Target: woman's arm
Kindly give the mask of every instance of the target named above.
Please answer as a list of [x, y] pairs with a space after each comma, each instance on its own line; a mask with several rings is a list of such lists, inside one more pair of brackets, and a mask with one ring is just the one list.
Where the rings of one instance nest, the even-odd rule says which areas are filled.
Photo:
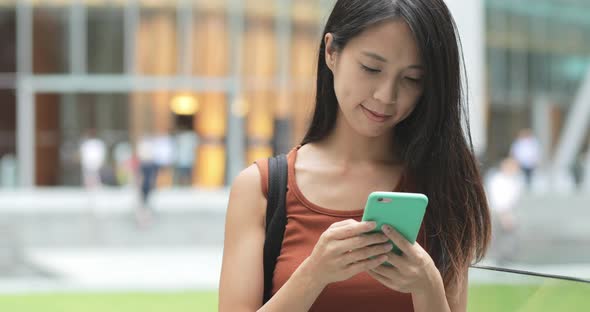
[[424, 289], [424, 292], [420, 292], [412, 293], [412, 297], [414, 308], [416, 312], [427, 311], [440, 311], [463, 312], [467, 311], [468, 277], [468, 270], [465, 270], [464, 275], [458, 278], [459, 282], [452, 286], [445, 288], [441, 277], [439, 271], [435, 269], [431, 274], [432, 275], [430, 287]]
[[259, 312], [268, 311], [308, 311], [326, 286], [325, 284], [319, 282], [308, 267], [306, 260], [298, 268], [284, 285], [280, 289], [263, 307], [258, 310]]
[[446, 291], [446, 295], [450, 308], [452, 312], [463, 312], [467, 311], [468, 295], [468, 279], [468, 268], [464, 270], [464, 271], [461, 277], [460, 282], [453, 287], [449, 287]]
[[314, 277], [310, 274], [305, 265], [301, 266], [275, 296], [261, 309], [264, 282], [263, 277], [263, 248], [265, 237], [264, 219], [265, 219], [266, 200], [262, 193], [260, 181], [260, 174], [256, 165], [252, 165], [239, 174], [232, 185], [226, 218], [224, 248], [219, 293], [219, 311], [259, 311], [307, 311], [319, 295], [325, 286], [314, 281]]
[[262, 193], [260, 183], [260, 174], [256, 166], [252, 165], [239, 174], [232, 185], [226, 217], [224, 246], [219, 293], [219, 311], [256, 311], [261, 304], [263, 289], [263, 258], [262, 253], [265, 236], [263, 219], [264, 220], [266, 201]]
[[458, 283], [445, 289], [442, 277], [429, 254], [422, 248], [418, 242], [412, 244], [408, 241], [398, 232], [389, 226], [385, 226], [381, 229], [403, 252], [400, 256], [392, 252], [388, 254], [388, 261], [393, 267], [381, 265], [367, 273], [390, 289], [406, 293], [411, 293], [415, 312], [461, 312], [466, 311], [467, 303], [467, 287], [468, 281], [467, 270], [456, 279]]

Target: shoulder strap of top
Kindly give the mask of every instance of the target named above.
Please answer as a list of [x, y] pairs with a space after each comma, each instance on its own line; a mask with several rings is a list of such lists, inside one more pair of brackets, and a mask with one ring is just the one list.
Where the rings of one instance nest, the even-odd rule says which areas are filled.
[[288, 165], [286, 155], [282, 154], [268, 159], [268, 188], [266, 216], [266, 231], [263, 254], [264, 272], [264, 282], [263, 303], [266, 303], [271, 297], [272, 285], [272, 281], [277, 259], [280, 254], [284, 233], [287, 221], [286, 212], [286, 197], [287, 187]]

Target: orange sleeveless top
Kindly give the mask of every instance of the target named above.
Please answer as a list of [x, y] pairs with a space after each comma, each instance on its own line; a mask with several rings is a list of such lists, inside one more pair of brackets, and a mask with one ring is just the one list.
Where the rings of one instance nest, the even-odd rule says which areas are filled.
[[[351, 211], [340, 211], [318, 206], [306, 199], [296, 184], [295, 173], [295, 163], [298, 147], [288, 152], [288, 189], [286, 197], [286, 207], [287, 223], [282, 244], [280, 255], [277, 260], [273, 278], [273, 295], [283, 286], [297, 268], [311, 253], [320, 236], [331, 224], [350, 218], [360, 221], [363, 213], [363, 209]], [[400, 293], [387, 288], [367, 274], [363, 272], [347, 280], [330, 284], [321, 293], [309, 311], [393, 311], [402, 312], [413, 311], [411, 294]], [[268, 161], [264, 159], [256, 162], [261, 175], [261, 184], [264, 195], [268, 194]], [[407, 178], [402, 178], [394, 191], [409, 191]], [[426, 249], [424, 242], [424, 231], [423, 227], [418, 236], [418, 242]]]

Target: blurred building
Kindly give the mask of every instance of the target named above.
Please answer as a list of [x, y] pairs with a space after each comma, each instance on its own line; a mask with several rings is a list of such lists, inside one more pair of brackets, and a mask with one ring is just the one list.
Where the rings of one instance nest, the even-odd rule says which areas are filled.
[[486, 46], [487, 68], [486, 73], [489, 108], [487, 157], [491, 160], [497, 160], [508, 153], [511, 142], [506, 138], [513, 138], [521, 128], [531, 128], [541, 141], [543, 162], [550, 167], [563, 167], [573, 166], [575, 161], [588, 147], [588, 135], [590, 120], [590, 20], [590, 0], [524, 0], [518, 1], [486, 0]]
[[[2, 48], [0, 68], [2, 83], [0, 114], [2, 121], [0, 155], [13, 154], [18, 158], [20, 185], [80, 185], [79, 161], [76, 150], [86, 128], [94, 128], [110, 148], [119, 142], [135, 142], [144, 134], [171, 131], [189, 123], [200, 138], [195, 167], [194, 185], [221, 187], [246, 164], [271, 154], [274, 149], [286, 150], [304, 130], [303, 118], [310, 105], [294, 103], [311, 103], [315, 58], [314, 52], [320, 30], [321, 15], [328, 7], [317, 1], [92, 1], [2, 1], [0, 7]], [[162, 184], [168, 184], [172, 179], [163, 179]]]
[[[0, 156], [11, 155], [17, 159], [19, 186], [80, 186], [80, 170], [77, 148], [86, 129], [93, 127], [111, 150], [119, 142], [135, 143], [144, 134], [170, 131], [189, 124], [199, 136], [193, 183], [198, 186], [215, 187], [226, 185], [246, 164], [277, 151], [282, 153], [302, 138], [313, 103], [314, 80], [321, 29], [334, 1], [328, 0], [88, 0], [81, 1], [49, 0], [0, 1]], [[490, 163], [503, 157], [508, 151], [512, 138], [520, 128], [533, 127], [547, 144], [547, 156], [559, 143], [574, 154], [581, 151], [588, 140], [585, 125], [590, 117], [572, 113], [590, 63], [590, 1], [530, 0], [514, 1], [494, 0], [461, 2], [449, 1], [461, 30], [471, 86], [471, 117], [477, 150]], [[562, 127], [569, 120], [576, 121], [572, 131]], [[582, 134], [561, 139], [566, 130]], [[173, 181], [165, 176], [158, 183], [168, 185]]]

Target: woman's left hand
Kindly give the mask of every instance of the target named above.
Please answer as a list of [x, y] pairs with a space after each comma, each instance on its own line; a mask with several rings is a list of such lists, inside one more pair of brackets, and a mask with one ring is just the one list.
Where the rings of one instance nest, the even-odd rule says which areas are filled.
[[433, 281], [440, 277], [440, 274], [429, 254], [417, 243], [412, 244], [407, 240], [398, 232], [390, 226], [386, 225], [382, 227], [383, 232], [402, 252], [401, 256], [391, 252], [387, 254], [388, 259], [387, 262], [391, 263], [393, 267], [382, 265], [366, 272], [387, 287], [396, 291], [406, 293], [412, 293], [418, 290], [425, 291], [431, 286]]

